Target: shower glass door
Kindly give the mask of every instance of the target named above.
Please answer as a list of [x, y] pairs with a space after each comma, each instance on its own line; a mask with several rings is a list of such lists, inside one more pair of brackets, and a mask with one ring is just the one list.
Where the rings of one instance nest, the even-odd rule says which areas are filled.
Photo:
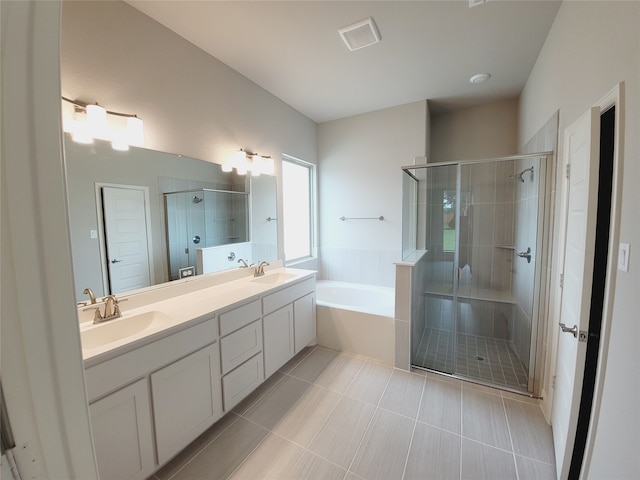
[[424, 203], [424, 224], [418, 226], [418, 231], [424, 231], [426, 249], [425, 260], [427, 264], [425, 270], [426, 275], [424, 293], [424, 321], [416, 331], [419, 341], [413, 341], [413, 363], [419, 366], [448, 373], [455, 373], [456, 347], [456, 311], [455, 306], [458, 281], [456, 276], [458, 233], [460, 227], [458, 214], [459, 204], [458, 188], [459, 174], [457, 165], [444, 165], [425, 169], [421, 177], [426, 185], [426, 193]]
[[417, 192], [416, 246], [427, 251], [420, 259], [421, 296], [418, 305], [414, 297], [413, 311], [419, 312], [412, 320], [412, 365], [471, 379], [483, 383], [521, 391], [533, 391], [533, 377], [536, 355], [540, 355], [540, 348], [536, 341], [537, 335], [540, 270], [543, 261], [542, 244], [544, 208], [544, 180], [546, 176], [545, 156], [428, 165], [414, 168], [410, 176], [416, 184], [411, 188]]

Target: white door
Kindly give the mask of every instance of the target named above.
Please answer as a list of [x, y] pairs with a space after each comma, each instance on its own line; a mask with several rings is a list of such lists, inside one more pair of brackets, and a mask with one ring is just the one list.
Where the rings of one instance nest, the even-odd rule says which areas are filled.
[[102, 194], [108, 268], [109, 273], [110, 293], [114, 294], [148, 286], [150, 285], [150, 276], [145, 199], [143, 190], [126, 188], [102, 187]]
[[[562, 293], [560, 320], [568, 329], [575, 327], [578, 332], [588, 330], [594, 258], [599, 158], [600, 108], [592, 108], [567, 128], [565, 132], [564, 143], [565, 164], [569, 164], [567, 220], [564, 265], [564, 287]], [[558, 478], [567, 478], [574, 445], [585, 363], [586, 342], [581, 342], [570, 332], [560, 331], [558, 339], [556, 377], [552, 413], [552, 425]]]

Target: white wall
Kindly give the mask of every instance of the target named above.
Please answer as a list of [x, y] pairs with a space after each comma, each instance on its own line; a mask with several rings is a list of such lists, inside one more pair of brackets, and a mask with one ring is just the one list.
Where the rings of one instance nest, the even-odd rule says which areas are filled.
[[469, 108], [433, 115], [431, 119], [431, 146], [428, 162], [437, 162], [489, 158], [512, 155], [517, 153], [518, 123], [518, 99], [505, 99]]
[[[520, 141], [531, 138], [556, 109], [560, 109], [559, 138], [559, 160], [562, 156], [563, 137], [566, 127], [603, 97], [620, 81], [625, 81], [625, 108], [624, 169], [622, 183], [622, 208], [620, 222], [620, 241], [631, 244], [629, 272], [616, 272], [613, 314], [610, 337], [605, 345], [604, 386], [599, 413], [595, 414], [595, 438], [588, 474], [588, 478], [640, 478], [640, 376], [637, 369], [640, 364], [640, 323], [637, 318], [640, 307], [640, 229], [638, 225], [638, 205], [640, 201], [640, 137], [637, 133], [640, 129], [640, 2], [563, 2], [543, 48], [521, 96], [520, 109]], [[562, 198], [560, 189], [556, 198]]]
[[[422, 101], [325, 123], [318, 125], [319, 229], [319, 252], [321, 267], [321, 278], [387, 286], [394, 286], [394, 273], [393, 262], [401, 259], [402, 239], [402, 175], [401, 166], [413, 164], [413, 158], [425, 156], [427, 147], [427, 101]], [[338, 220], [342, 217], [384, 217], [384, 221], [372, 220]]]
[[[276, 174], [280, 173], [280, 160], [283, 153], [316, 164], [316, 126], [314, 122], [235, 71], [124, 2], [64, 1], [62, 12], [61, 62], [62, 94], [69, 98], [87, 102], [98, 102], [109, 110], [136, 114], [145, 121], [145, 148], [221, 163], [241, 147], [271, 156], [276, 160]], [[278, 181], [278, 205], [282, 206], [281, 185]], [[282, 226], [278, 224], [279, 238], [282, 239]]]

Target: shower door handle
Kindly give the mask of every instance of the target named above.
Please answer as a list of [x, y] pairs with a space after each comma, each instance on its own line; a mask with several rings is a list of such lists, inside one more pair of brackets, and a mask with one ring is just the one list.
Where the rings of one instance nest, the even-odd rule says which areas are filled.
[[559, 323], [560, 329], [561, 327], [562, 332], [567, 333], [572, 333], [575, 339], [576, 338], [577, 338], [578, 333], [578, 329], [577, 325], [575, 325], [571, 328], [572, 327], [568, 327], [563, 323]]

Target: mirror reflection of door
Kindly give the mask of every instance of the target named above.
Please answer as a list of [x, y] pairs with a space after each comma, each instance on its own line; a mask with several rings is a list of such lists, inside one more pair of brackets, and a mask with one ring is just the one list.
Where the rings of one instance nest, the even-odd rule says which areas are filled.
[[110, 293], [115, 294], [121, 292], [151, 286], [146, 211], [144, 190], [133, 188], [102, 187], [102, 198], [105, 238], [108, 268]]

